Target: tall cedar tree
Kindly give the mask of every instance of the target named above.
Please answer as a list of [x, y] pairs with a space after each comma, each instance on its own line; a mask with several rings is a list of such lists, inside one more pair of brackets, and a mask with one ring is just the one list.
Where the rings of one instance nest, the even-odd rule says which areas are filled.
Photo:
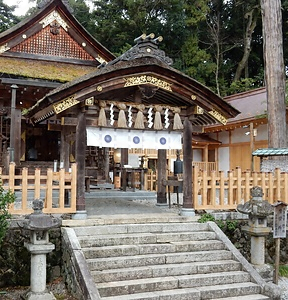
[[286, 128], [286, 118], [285, 95], [285, 74], [284, 70], [283, 47], [282, 25], [281, 0], [261, 0], [261, 6], [263, 29], [263, 42], [265, 73], [265, 78], [267, 93], [268, 129], [268, 146], [272, 148], [287, 147]]

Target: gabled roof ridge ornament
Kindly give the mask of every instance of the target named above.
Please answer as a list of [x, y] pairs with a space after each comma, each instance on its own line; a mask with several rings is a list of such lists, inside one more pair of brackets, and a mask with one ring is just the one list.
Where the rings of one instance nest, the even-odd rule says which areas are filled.
[[[142, 35], [134, 39], [135, 45], [124, 53], [114, 60], [108, 63], [108, 65], [113, 65], [121, 61], [128, 61], [133, 60], [138, 58], [149, 57], [153, 57], [159, 60], [168, 65], [171, 65], [174, 61], [166, 55], [164, 51], [159, 49], [158, 46], [159, 42], [163, 41], [163, 37], [161, 36], [155, 38], [155, 34], [151, 33], [147, 36], [144, 32]], [[98, 68], [105, 67], [105, 64], [103, 64]]]
[[52, 12], [39, 22], [43, 27], [44, 28], [49, 25], [53, 23], [55, 21], [61, 26], [62, 26], [65, 31], [68, 31], [69, 26], [68, 25], [62, 18], [58, 12], [59, 11], [53, 10]]

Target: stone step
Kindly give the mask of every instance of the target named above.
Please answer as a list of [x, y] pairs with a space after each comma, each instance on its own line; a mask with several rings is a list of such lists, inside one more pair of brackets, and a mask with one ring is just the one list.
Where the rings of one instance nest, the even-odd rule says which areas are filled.
[[[233, 297], [229, 297], [229, 300], [266, 300], [271, 299], [267, 296], [266, 296], [259, 294], [255, 294], [253, 295], [249, 295]], [[227, 298], [218, 298], [218, 300], [227, 300]]]
[[110, 269], [114, 269], [135, 267], [151, 265], [172, 264], [176, 264], [193, 262], [223, 260], [232, 259], [232, 253], [226, 250], [213, 250], [211, 251], [183, 252], [181, 253], [154, 254], [131, 256], [117, 257], [101, 258], [87, 259], [87, 262], [91, 271], [97, 270], [100, 271]]
[[153, 233], [115, 234], [108, 235], [84, 236], [79, 236], [78, 239], [80, 243], [81, 247], [98, 247], [102, 246], [123, 245], [148, 244], [162, 243], [166, 243], [184, 241], [195, 241], [215, 239], [217, 235], [211, 231], [201, 231], [197, 232], [163, 233]]
[[103, 225], [96, 226], [76, 227], [73, 228], [75, 232], [78, 237], [82, 236], [86, 236], [100, 234], [100, 235], [109, 234], [144, 233], [164, 233], [187, 232], [192, 231], [190, 232], [201, 231], [209, 231], [208, 223], [177, 223], [163, 223], [141, 224], [129, 224], [109, 225], [111, 226]]
[[[128, 191], [125, 192], [120, 190], [114, 190], [113, 187], [115, 186], [106, 184], [106, 186], [100, 185], [99, 186], [100, 189], [95, 190], [93, 189], [98, 187], [91, 185], [90, 188], [91, 188], [90, 193], [86, 193], [86, 198], [92, 197], [98, 199], [122, 199], [127, 200], [131, 199], [132, 200], [136, 199], [139, 200], [143, 199], [150, 200], [154, 200], [158, 197], [157, 196], [156, 192], [146, 191], [142, 190]], [[110, 189], [105, 189], [103, 187], [106, 187]], [[101, 189], [102, 186], [103, 189]]]
[[207, 241], [191, 241], [175, 242], [159, 244], [150, 244], [128, 245], [107, 246], [101, 247], [92, 247], [82, 248], [83, 253], [87, 259], [94, 258], [109, 257], [124, 256], [128, 256], [150, 254], [170, 253], [183, 252], [208, 251], [206, 250], [221, 250], [225, 249], [224, 244], [218, 240], [211, 240]]
[[201, 299], [226, 299], [231, 299], [231, 297], [236, 297], [237, 299], [241, 298], [239, 296], [251, 295], [260, 294], [261, 290], [260, 286], [251, 282], [245, 282], [243, 283], [239, 283], [227, 284], [208, 286], [203, 286], [196, 288], [200, 291], [201, 295]]
[[73, 227], [73, 228], [78, 227], [96, 226], [103, 225], [109, 225], [126, 224], [124, 225], [131, 224], [153, 224], [162, 222], [166, 224], [173, 223], [177, 223], [188, 222], [197, 223], [199, 216], [180, 216], [173, 213], [154, 213], [152, 214], [133, 214], [129, 215], [125, 214], [125, 215], [121, 214], [111, 215], [100, 215], [96, 218], [90, 219], [76, 220], [72, 219], [72, 220], [68, 219], [62, 221], [62, 226]]
[[[221, 283], [221, 286], [230, 284], [241, 283], [246, 282], [250, 280], [250, 276], [248, 273], [241, 271], [236, 271], [232, 272], [226, 272], [207, 274], [186, 275], [178, 276], [139, 279], [135, 280], [116, 281], [107, 283], [98, 283], [97, 286], [101, 297], [110, 296], [114, 296], [128, 294], [148, 292], [153, 291], [160, 291], [172, 289], [183, 288], [196, 288], [203, 289], [207, 288], [208, 291], [213, 288], [217, 289], [217, 285]], [[208, 295], [207, 291], [204, 292]]]
[[227, 271], [241, 271], [241, 263], [231, 260], [221, 261], [201, 262], [189, 263], [162, 265], [144, 266], [128, 268], [117, 269], [98, 271], [93, 271], [91, 272], [95, 282], [103, 282], [116, 281], [138, 279], [158, 277], [186, 275], [194, 274], [198, 274], [217, 273]]
[[[260, 287], [253, 283], [238, 283], [236, 284], [230, 284], [224, 285], [223, 284], [224, 288], [217, 286], [215, 290], [217, 294], [221, 291], [223, 296], [224, 295], [228, 297], [224, 298], [217, 297], [216, 293], [209, 298], [205, 297], [204, 293], [197, 288], [190, 288], [176, 289], [161, 291], [149, 292], [125, 295], [103, 297], [100, 299], [107, 300], [203, 300], [207, 299], [230, 300], [234, 299], [237, 300], [266, 300], [270, 298], [259, 294]], [[213, 291], [214, 286], [210, 287], [204, 287], [210, 290], [208, 291]]]

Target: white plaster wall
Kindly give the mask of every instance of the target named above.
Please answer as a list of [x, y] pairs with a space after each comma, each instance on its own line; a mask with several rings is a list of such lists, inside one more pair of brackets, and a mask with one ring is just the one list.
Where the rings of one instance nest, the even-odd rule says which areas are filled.
[[261, 125], [257, 127], [257, 134], [255, 138], [255, 141], [268, 140], [268, 131], [267, 124], [263, 124], [265, 125]]
[[200, 149], [193, 149], [193, 161], [197, 162], [201, 162], [202, 160], [202, 150]]
[[221, 142], [223, 143], [221, 144], [229, 144], [229, 132], [227, 131], [222, 131], [224, 132], [219, 132], [217, 137], [217, 135], [215, 135], [215, 137], [210, 136], [213, 138]]
[[250, 134], [248, 135], [244, 134], [246, 133], [250, 133], [250, 128], [248, 127], [246, 128], [237, 128], [232, 132], [231, 141], [233, 143], [238, 143], [245, 142], [249, 143], [250, 141]]
[[220, 148], [219, 148], [218, 152], [219, 170], [220, 171], [225, 171], [225, 172], [229, 171], [230, 167], [230, 162], [229, 147], [222, 147]]
[[[233, 143], [250, 142], [250, 134], [246, 135], [245, 133], [250, 133], [250, 128], [248, 127], [246, 128], [237, 128], [232, 132], [231, 141]], [[255, 137], [255, 141], [267, 140], [268, 139], [267, 130], [267, 124], [265, 124], [257, 127], [256, 130], [257, 133]]]
[[128, 154], [128, 165], [132, 166], [134, 168], [138, 168], [140, 164], [139, 161], [139, 156], [136, 154]]

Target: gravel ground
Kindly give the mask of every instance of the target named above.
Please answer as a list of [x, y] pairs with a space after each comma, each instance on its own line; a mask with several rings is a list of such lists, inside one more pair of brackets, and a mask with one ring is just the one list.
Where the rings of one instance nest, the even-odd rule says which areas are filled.
[[[57, 300], [77, 300], [77, 299], [71, 296], [68, 292], [65, 287], [65, 285], [61, 279], [62, 278], [60, 278], [47, 285], [47, 290], [52, 292]], [[12, 287], [8, 288], [1, 288], [0, 291], [0, 299], [3, 300], [23, 300], [25, 295], [27, 292], [29, 288], [27, 287]]]
[[279, 277], [278, 286], [281, 288], [282, 292], [281, 299], [284, 300], [288, 300], [288, 278], [282, 277], [280, 279]]

